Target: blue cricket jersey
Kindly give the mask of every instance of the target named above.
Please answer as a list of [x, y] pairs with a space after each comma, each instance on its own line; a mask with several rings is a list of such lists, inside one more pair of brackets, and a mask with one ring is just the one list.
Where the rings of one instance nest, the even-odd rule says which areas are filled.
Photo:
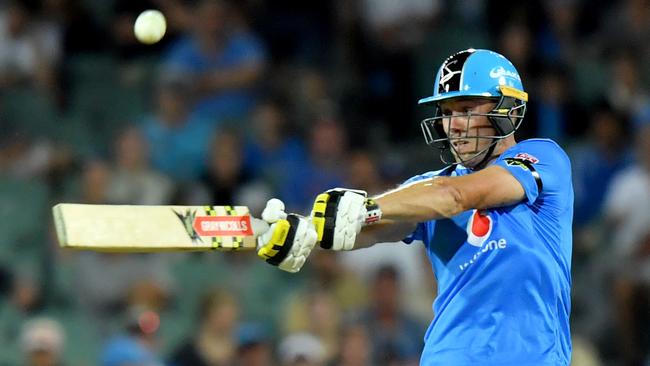
[[[425, 345], [420, 365], [468, 366], [483, 365], [515, 366], [569, 365], [571, 346], [569, 322], [570, 304], [573, 198], [570, 162], [564, 151], [553, 141], [546, 139], [532, 139], [523, 141], [508, 149], [493, 163], [506, 169], [520, 182], [526, 193], [526, 199], [518, 204], [480, 211], [470, 210], [449, 219], [434, 220], [418, 224], [417, 229], [403, 241], [422, 240], [438, 282], [438, 295], [433, 304], [434, 317], [425, 335]], [[411, 178], [408, 183], [441, 175], [460, 176], [472, 173], [467, 168], [458, 165], [434, 172], [430, 172]]]

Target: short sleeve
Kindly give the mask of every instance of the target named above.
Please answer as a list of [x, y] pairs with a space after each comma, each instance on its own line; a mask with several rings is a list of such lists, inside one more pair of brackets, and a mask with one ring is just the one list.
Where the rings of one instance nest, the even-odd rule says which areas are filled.
[[571, 190], [571, 170], [569, 158], [559, 145], [549, 139], [534, 139], [523, 141], [503, 153], [494, 164], [506, 169], [517, 179], [524, 189], [529, 204], [533, 203], [543, 194], [563, 197], [565, 193]]
[[416, 229], [410, 234], [401, 240], [405, 243], [408, 244], [414, 243], [412, 242], [416, 241], [424, 241], [425, 235], [424, 236], [425, 230], [425, 224], [423, 223], [418, 223]]

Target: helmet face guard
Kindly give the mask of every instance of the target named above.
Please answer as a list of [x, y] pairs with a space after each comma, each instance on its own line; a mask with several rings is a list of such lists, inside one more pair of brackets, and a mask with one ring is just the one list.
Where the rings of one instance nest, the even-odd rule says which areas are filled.
[[[499, 141], [512, 135], [519, 127], [525, 115], [528, 96], [523, 90], [520, 76], [514, 66], [503, 56], [493, 51], [469, 49], [457, 53], [446, 59], [437, 72], [432, 96], [420, 100], [419, 104], [435, 106], [435, 113], [433, 117], [422, 120], [421, 127], [427, 144], [441, 150], [441, 159], [448, 164], [459, 162], [468, 167], [480, 168], [488, 161]], [[466, 127], [460, 135], [448, 136], [446, 131], [451, 131], [451, 117], [442, 114], [440, 102], [456, 99], [474, 99], [493, 100], [496, 106], [486, 113], [467, 113], [453, 116], [455, 120], [465, 117], [467, 122]], [[478, 116], [485, 117], [491, 126], [470, 127], [471, 118]], [[473, 143], [475, 147], [474, 151], [466, 152], [467, 146], [463, 148], [462, 155], [457, 147]], [[490, 133], [481, 133], [480, 128], [490, 128], [494, 131]], [[486, 147], [481, 141], [490, 140]]]
[[[523, 120], [526, 110], [526, 102], [509, 97], [502, 96], [491, 111], [487, 113], [469, 113], [452, 116], [456, 119], [466, 117], [466, 126], [463, 134], [450, 136], [444, 131], [451, 131], [451, 116], [443, 115], [441, 108], [437, 104], [434, 116], [421, 121], [421, 127], [426, 143], [440, 151], [441, 160], [446, 164], [461, 163], [466, 166], [479, 165], [481, 164], [467, 164], [473, 162], [479, 157], [495, 147], [499, 140], [511, 136], [519, 127]], [[471, 117], [486, 117], [495, 133], [485, 134], [480, 131], [490, 127], [484, 125], [470, 128]], [[472, 156], [463, 158], [469, 153], [461, 154], [455, 147], [469, 143], [475, 146]], [[480, 141], [489, 140], [490, 144], [480, 150]], [[487, 155], [491, 155], [490, 151]]]

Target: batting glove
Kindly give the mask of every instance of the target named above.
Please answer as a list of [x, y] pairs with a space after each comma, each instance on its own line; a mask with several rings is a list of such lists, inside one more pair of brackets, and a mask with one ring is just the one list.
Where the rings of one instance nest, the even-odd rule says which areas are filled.
[[294, 273], [299, 271], [302, 267], [315, 245], [317, 240], [317, 234], [309, 218], [294, 214], [288, 214], [284, 212], [284, 204], [279, 199], [270, 199], [262, 213], [262, 219], [271, 225], [268, 231], [257, 238], [257, 255], [270, 264], [276, 266], [285, 271]]
[[317, 233], [320, 246], [325, 249], [340, 250], [353, 250], [357, 235], [363, 226], [377, 222], [381, 219], [381, 211], [373, 199], [368, 198], [366, 191], [339, 188], [335, 188], [318, 195], [313, 206], [311, 217]]

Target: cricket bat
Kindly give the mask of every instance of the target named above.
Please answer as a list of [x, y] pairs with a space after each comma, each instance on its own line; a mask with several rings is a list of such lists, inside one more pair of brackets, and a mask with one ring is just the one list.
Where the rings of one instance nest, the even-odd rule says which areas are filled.
[[209, 250], [254, 250], [256, 246], [256, 237], [268, 229], [268, 223], [250, 216], [248, 208], [244, 206], [161, 206], [129, 205], [100, 205], [61, 203], [53, 207], [54, 222], [60, 247], [110, 252], [200, 251]]

